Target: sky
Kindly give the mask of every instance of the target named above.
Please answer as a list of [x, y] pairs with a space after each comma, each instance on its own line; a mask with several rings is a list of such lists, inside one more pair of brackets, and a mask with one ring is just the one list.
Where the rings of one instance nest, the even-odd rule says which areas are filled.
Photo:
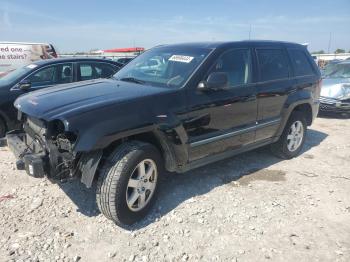
[[62, 53], [124, 47], [141, 47], [150, 48], [156, 45], [184, 42], [209, 41], [233, 41], [249, 39], [263, 39], [291, 41], [301, 43], [309, 43], [309, 51], [328, 50], [329, 40], [331, 35], [330, 51], [340, 48], [350, 51], [350, 0], [295, 0], [291, 1], [271, 0], [150, 0], [105, 1], [59, 0], [38, 0], [34, 1], [20, 0], [1, 0], [0, 7], [0, 41], [50, 42]]

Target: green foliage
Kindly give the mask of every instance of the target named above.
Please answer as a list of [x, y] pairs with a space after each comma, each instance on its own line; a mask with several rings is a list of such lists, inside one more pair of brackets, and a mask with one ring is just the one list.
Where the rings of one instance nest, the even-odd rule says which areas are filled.
[[325, 51], [323, 50], [319, 50], [321, 51], [315, 51], [311, 53], [313, 54], [325, 54]]
[[337, 54], [341, 53], [345, 53], [346, 51], [343, 49], [339, 49], [339, 48], [335, 50], [336, 55]]

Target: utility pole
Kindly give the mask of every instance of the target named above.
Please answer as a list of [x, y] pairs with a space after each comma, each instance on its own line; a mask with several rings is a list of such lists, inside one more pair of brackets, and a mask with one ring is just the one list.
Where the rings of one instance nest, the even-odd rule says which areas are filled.
[[330, 53], [330, 50], [332, 38], [332, 32], [330, 32], [328, 45], [328, 49], [327, 53]]
[[251, 33], [252, 25], [250, 23], [249, 34], [249, 41], [251, 38]]

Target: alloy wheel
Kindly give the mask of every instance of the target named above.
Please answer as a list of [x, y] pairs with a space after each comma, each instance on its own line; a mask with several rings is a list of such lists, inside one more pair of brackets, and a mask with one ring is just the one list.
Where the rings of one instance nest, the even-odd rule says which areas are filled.
[[302, 122], [298, 120], [293, 123], [292, 124], [289, 131], [287, 138], [287, 147], [290, 152], [294, 152], [295, 151], [301, 146], [303, 140], [304, 132], [304, 128]]
[[155, 191], [157, 182], [158, 174], [157, 167], [154, 161], [150, 159], [145, 159], [138, 164], [132, 173], [129, 179], [126, 192], [126, 198], [127, 204], [130, 210], [136, 212], [141, 210], [148, 204], [152, 197]]

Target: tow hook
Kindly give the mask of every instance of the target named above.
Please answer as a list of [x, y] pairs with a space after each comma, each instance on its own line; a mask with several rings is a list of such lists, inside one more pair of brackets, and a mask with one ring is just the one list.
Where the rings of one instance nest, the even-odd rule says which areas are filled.
[[16, 163], [16, 168], [19, 170], [25, 170], [25, 164], [23, 160], [17, 160]]

